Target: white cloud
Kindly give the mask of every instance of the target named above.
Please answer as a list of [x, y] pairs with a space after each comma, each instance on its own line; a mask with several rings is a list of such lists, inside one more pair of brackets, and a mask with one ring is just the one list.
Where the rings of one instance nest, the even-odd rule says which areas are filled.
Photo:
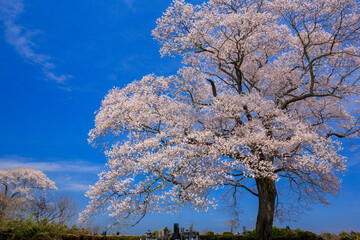
[[16, 51], [25, 59], [30, 62], [41, 66], [43, 73], [47, 80], [53, 81], [60, 84], [65, 82], [73, 76], [68, 74], [56, 75], [53, 71], [55, 64], [50, 60], [52, 59], [49, 55], [37, 53], [34, 48], [35, 48], [35, 44], [31, 41], [31, 37], [42, 32], [38, 30], [32, 31], [27, 30], [21, 25], [16, 23], [16, 18], [23, 12], [24, 5], [22, 0], [0, 0], [0, 19], [3, 23], [4, 27], [4, 32], [6, 41], [15, 48]]
[[39, 161], [33, 158], [23, 157], [15, 155], [5, 156], [0, 158], [0, 169], [11, 169], [19, 167], [29, 168], [33, 168], [41, 171], [48, 172], [67, 172], [90, 173], [99, 173], [104, 167], [100, 165], [93, 164], [87, 161], [76, 160], [68, 161], [55, 160], [43, 161]]
[[65, 161], [60, 159], [48, 159], [45, 161], [40, 161], [35, 158], [29, 157], [24, 157], [16, 155], [7, 155], [0, 158], [0, 169], [14, 169], [19, 167], [28, 168], [33, 168], [44, 172], [50, 179], [54, 181], [59, 190], [64, 191], [72, 191], [85, 192], [89, 189], [90, 183], [97, 179], [96, 174], [100, 173], [104, 168], [104, 166], [99, 164], [95, 164], [88, 161], [79, 160], [77, 159]]
[[45, 75], [48, 79], [53, 80], [58, 83], [65, 83], [68, 79], [72, 78], [72, 75], [69, 74], [57, 76], [52, 72], [45, 68], [43, 70], [44, 75]]
[[60, 190], [71, 191], [84, 191], [84, 192], [89, 190], [89, 186], [91, 185], [89, 185], [78, 183], [69, 183]]

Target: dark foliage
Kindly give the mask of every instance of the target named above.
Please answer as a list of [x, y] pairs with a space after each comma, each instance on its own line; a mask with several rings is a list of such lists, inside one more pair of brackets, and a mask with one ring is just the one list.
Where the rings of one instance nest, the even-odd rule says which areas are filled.
[[78, 229], [76, 226], [71, 227], [53, 222], [49, 222], [46, 218], [40, 221], [36, 221], [31, 218], [25, 219], [20, 218], [16, 220], [8, 220], [0, 222], [0, 239], [3, 240], [60, 240], [62, 234], [67, 233], [73, 233], [78, 234], [87, 230]]
[[62, 236], [62, 240], [139, 240], [140, 237], [132, 235], [107, 235], [109, 236], [103, 235], [96, 235], [80, 234], [79, 236], [71, 234], [63, 234]]
[[[320, 236], [314, 233], [308, 231], [304, 231], [299, 229], [294, 230], [278, 228], [277, 227], [273, 227], [272, 232], [272, 239], [275, 240], [320, 240], [324, 239]], [[251, 240], [255, 239], [255, 233], [254, 231], [250, 231], [247, 235], [233, 235], [229, 234], [217, 235], [202, 235], [199, 237], [203, 240]]]

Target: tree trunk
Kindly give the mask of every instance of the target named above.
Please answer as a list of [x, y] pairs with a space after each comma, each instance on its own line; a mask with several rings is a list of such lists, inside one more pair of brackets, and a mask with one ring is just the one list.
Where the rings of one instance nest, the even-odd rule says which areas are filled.
[[256, 225], [256, 240], [272, 240], [272, 229], [274, 213], [275, 203], [277, 193], [275, 184], [274, 180], [267, 178], [256, 179], [256, 184], [257, 184], [259, 204], [257, 220]]

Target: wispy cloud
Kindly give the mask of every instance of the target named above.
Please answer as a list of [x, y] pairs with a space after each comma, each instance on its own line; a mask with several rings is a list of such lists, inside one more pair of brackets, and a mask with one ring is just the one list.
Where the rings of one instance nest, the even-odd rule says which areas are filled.
[[78, 183], [70, 183], [68, 184], [62, 188], [62, 190], [69, 191], [74, 191], [85, 192], [89, 190], [89, 186], [91, 185], [89, 185]]
[[136, 0], [123, 0], [126, 5], [130, 8], [132, 8], [135, 1]]
[[36, 45], [32, 42], [31, 37], [34, 35], [41, 33], [41, 31], [37, 30], [30, 31], [26, 29], [21, 25], [16, 23], [16, 19], [23, 11], [24, 5], [22, 0], [0, 0], [0, 20], [3, 22], [6, 41], [15, 48], [15, 49], [23, 58], [32, 63], [40, 66], [44, 75], [47, 80], [53, 81], [60, 84], [65, 83], [68, 79], [72, 78], [72, 75], [66, 74], [56, 75], [53, 70], [56, 66], [52, 61], [52, 57], [48, 55], [44, 54], [37, 53], [35, 50]]
[[26, 157], [15, 155], [8, 155], [0, 157], [0, 169], [14, 169], [19, 167], [26, 168], [33, 168], [44, 172], [50, 179], [54, 181], [59, 190], [64, 191], [72, 191], [81, 192], [85, 193], [94, 182], [97, 178], [97, 174], [104, 170], [104, 166], [99, 164], [95, 164], [88, 161], [78, 160], [77, 159], [65, 161], [60, 159], [46, 159], [46, 161], [41, 161], [35, 158], [30, 157]]
[[19, 167], [29, 168], [33, 168], [41, 171], [48, 172], [67, 172], [90, 173], [99, 173], [103, 168], [103, 166], [91, 163], [87, 161], [78, 160], [66, 161], [53, 160], [49, 159], [48, 161], [39, 161], [33, 158], [17, 156], [18, 155], [12, 155], [8, 156], [0, 157], [0, 169], [11, 169]]
[[347, 164], [345, 165], [349, 168], [356, 168], [354, 167], [358, 168], [360, 165], [360, 157], [357, 155], [354, 155], [350, 156], [347, 160]]

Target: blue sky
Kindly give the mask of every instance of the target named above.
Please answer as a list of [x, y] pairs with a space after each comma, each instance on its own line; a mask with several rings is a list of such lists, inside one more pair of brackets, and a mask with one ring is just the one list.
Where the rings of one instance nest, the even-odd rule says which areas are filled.
[[[0, 137], [0, 169], [13, 168], [20, 166], [31, 167], [44, 171], [56, 184], [61, 192], [72, 195], [82, 211], [88, 200], [83, 196], [88, 187], [97, 181], [97, 174], [103, 170], [106, 159], [99, 149], [93, 149], [87, 142], [87, 134], [94, 124], [94, 112], [98, 109], [105, 94], [114, 86], [122, 87], [134, 80], [151, 73], [159, 75], [170, 75], [175, 73], [179, 66], [178, 59], [160, 58], [158, 43], [152, 39], [151, 32], [157, 19], [171, 2], [166, 0], [67, 0], [57, 1], [35, 0], [0, 0]], [[360, 231], [360, 151], [347, 151], [348, 146], [354, 146], [360, 142], [346, 143], [344, 153], [348, 158], [348, 171], [343, 179], [342, 192], [337, 198], [331, 198], [332, 206], [314, 206], [312, 210], [299, 217], [297, 222], [275, 224], [279, 226], [304, 229], [320, 233], [326, 231], [338, 233], [343, 230], [351, 230]], [[154, 214], [147, 217], [137, 226], [125, 232], [131, 234], [144, 234], [148, 229], [155, 230], [165, 226], [172, 227], [173, 222], [179, 222], [181, 227], [187, 227], [193, 224], [196, 230], [201, 231], [208, 229], [217, 232], [230, 231], [225, 222], [228, 216], [218, 211], [196, 214], [188, 210], [175, 215], [164, 215]], [[242, 203], [243, 212], [239, 221], [249, 229], [254, 228], [257, 209], [257, 199], [247, 195]]]

